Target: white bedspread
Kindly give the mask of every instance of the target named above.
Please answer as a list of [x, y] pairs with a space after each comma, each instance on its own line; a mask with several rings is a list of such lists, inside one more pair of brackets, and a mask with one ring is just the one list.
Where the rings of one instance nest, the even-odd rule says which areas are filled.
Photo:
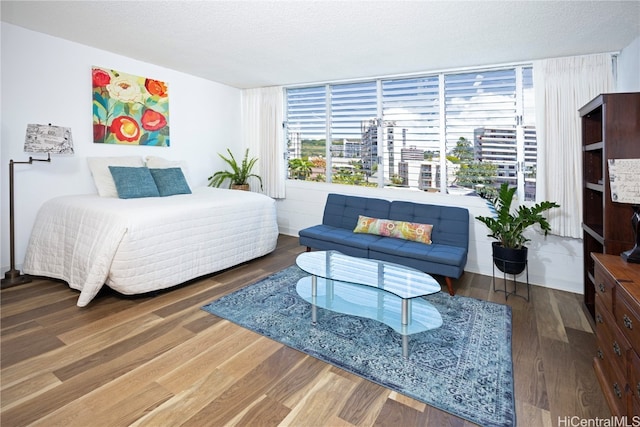
[[81, 291], [77, 306], [86, 306], [95, 296], [104, 284], [123, 294], [137, 294], [170, 287], [224, 269], [269, 253], [275, 249], [278, 235], [275, 200], [257, 193], [206, 187], [192, 189], [194, 194], [151, 198], [129, 199], [108, 198], [95, 195], [63, 196], [47, 201], [40, 209], [32, 232], [23, 267], [24, 273], [64, 280], [73, 288]]

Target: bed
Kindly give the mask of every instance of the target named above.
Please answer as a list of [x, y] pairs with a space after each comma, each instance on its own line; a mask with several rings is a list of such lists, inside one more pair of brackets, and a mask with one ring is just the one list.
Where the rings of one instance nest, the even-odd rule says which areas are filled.
[[259, 193], [206, 187], [193, 188], [192, 194], [179, 194], [168, 197], [152, 197], [123, 199], [115, 197], [102, 197], [98, 194], [57, 197], [44, 203], [38, 213], [26, 252], [23, 270], [27, 274], [64, 280], [71, 288], [81, 291], [76, 305], [84, 308], [105, 285], [122, 294], [133, 295], [168, 288], [202, 276], [222, 270], [272, 252], [276, 246], [278, 233], [275, 200]]

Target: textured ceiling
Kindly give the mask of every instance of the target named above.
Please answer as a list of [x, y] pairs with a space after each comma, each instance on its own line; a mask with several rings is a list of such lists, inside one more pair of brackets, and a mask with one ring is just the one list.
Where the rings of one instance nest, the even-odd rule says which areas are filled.
[[284, 85], [400, 74], [602, 52], [619, 51], [640, 35], [640, 1], [296, 1], [3, 1], [1, 5], [1, 19], [9, 23], [240, 88]]

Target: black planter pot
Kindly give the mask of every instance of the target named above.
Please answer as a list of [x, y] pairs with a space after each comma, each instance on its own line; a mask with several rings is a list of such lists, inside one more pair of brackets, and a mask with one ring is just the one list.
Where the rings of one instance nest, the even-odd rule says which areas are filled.
[[519, 274], [524, 271], [527, 261], [528, 249], [526, 246], [519, 249], [505, 248], [498, 242], [493, 242], [492, 244], [494, 265], [502, 272], [509, 274]]

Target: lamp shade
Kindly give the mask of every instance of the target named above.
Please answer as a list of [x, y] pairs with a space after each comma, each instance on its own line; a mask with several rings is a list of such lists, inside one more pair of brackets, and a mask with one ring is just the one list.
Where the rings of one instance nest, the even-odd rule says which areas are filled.
[[71, 132], [71, 128], [65, 127], [48, 125], [28, 124], [27, 126], [24, 150], [25, 152], [38, 153], [73, 154], [74, 151]]

